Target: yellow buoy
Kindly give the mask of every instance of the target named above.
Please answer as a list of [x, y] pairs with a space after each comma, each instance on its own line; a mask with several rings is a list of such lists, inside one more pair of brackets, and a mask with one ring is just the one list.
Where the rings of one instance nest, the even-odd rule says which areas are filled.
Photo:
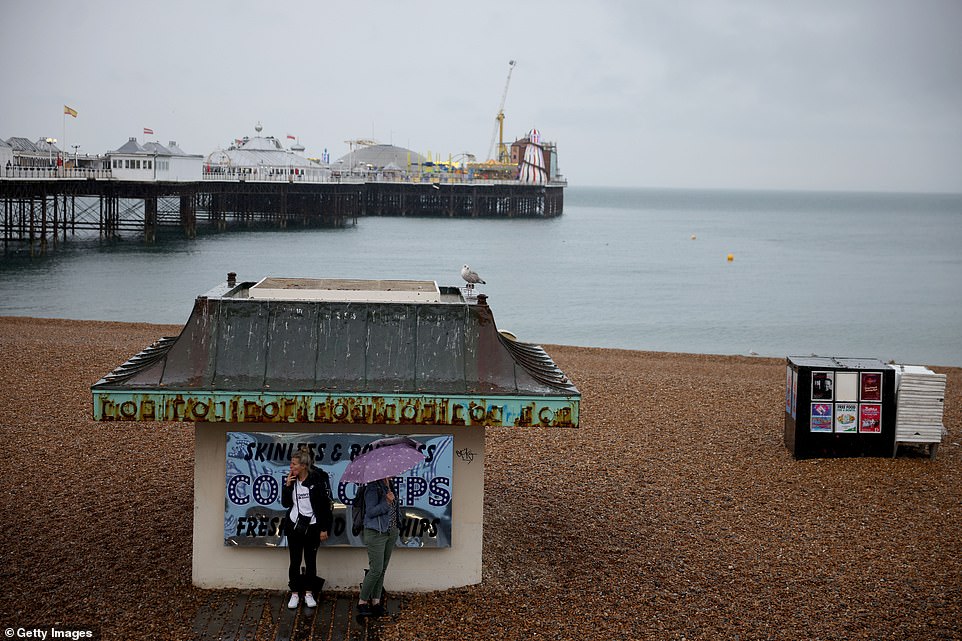
[[728, 262], [732, 262], [734, 259], [734, 255], [731, 253], [730, 252], [727, 256], [727, 260]]

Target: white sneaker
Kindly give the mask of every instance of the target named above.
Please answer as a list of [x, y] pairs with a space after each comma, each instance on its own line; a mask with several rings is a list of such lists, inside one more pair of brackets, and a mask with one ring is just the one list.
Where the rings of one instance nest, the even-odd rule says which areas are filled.
[[299, 596], [297, 592], [292, 593], [287, 607], [290, 609], [297, 609], [299, 602]]
[[310, 608], [314, 608], [317, 606], [317, 602], [314, 597], [313, 593], [311, 591], [307, 591], [305, 595], [305, 599], [304, 600], [306, 607]]

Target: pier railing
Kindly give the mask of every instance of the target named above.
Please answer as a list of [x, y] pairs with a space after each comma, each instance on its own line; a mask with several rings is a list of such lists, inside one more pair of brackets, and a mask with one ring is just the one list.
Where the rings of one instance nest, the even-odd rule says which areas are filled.
[[71, 179], [82, 180], [92, 179], [99, 180], [107, 180], [112, 178], [112, 172], [108, 169], [74, 168], [58, 167], [25, 167], [12, 165], [0, 169], [0, 176], [7, 179], [24, 180], [67, 180]]
[[[404, 173], [399, 174], [372, 172], [365, 173], [333, 172], [329, 174], [305, 173], [293, 174], [281, 171], [236, 172], [204, 172], [201, 177], [202, 182], [349, 184], [366, 184], [371, 183], [384, 184], [489, 185], [521, 185], [517, 180], [482, 179], [460, 174]], [[0, 178], [15, 180], [43, 181], [66, 180], [105, 180], [143, 183], [148, 181], [116, 177], [110, 169], [71, 168], [61, 167], [31, 167], [9, 166], [0, 169]], [[152, 182], [196, 182], [196, 180], [166, 180], [162, 178]], [[566, 186], [566, 180], [547, 182], [551, 186]]]
[[[214, 173], [203, 173], [202, 181], [207, 182], [295, 183], [338, 184], [382, 184], [431, 185], [521, 185], [519, 180], [511, 180], [481, 179], [462, 175], [424, 174], [393, 175], [374, 173], [334, 173], [328, 176], [306, 174], [234, 173]], [[546, 183], [551, 186], [567, 186], [566, 180], [557, 180]]]

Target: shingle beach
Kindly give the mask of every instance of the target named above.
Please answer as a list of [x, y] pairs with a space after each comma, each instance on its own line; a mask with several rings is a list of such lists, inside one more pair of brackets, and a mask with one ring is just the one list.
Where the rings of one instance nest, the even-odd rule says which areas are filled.
[[[948, 375], [944, 422], [949, 432], [934, 461], [908, 450], [897, 458], [794, 460], [783, 444], [785, 359], [644, 352], [546, 345], [547, 352], [583, 392], [580, 429], [489, 429], [485, 451], [484, 581], [480, 585], [437, 593], [407, 595], [399, 617], [381, 622], [381, 639], [778, 639], [959, 639], [962, 631], [962, 368], [927, 366]], [[194, 424], [93, 422], [89, 385], [159, 337], [179, 334], [180, 326], [0, 317], [0, 423], [4, 440], [0, 464], [6, 532], [0, 544], [0, 623], [4, 628], [54, 624], [99, 625], [104, 639], [191, 639], [194, 616], [208, 594], [191, 586]], [[323, 548], [317, 561], [322, 575], [325, 562]]]

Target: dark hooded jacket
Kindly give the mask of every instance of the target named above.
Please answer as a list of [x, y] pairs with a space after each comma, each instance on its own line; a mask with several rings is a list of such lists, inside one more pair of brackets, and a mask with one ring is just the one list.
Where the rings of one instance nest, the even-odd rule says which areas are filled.
[[[310, 502], [315, 515], [316, 523], [320, 526], [320, 530], [325, 531], [330, 534], [333, 522], [333, 511], [332, 496], [329, 475], [319, 467], [311, 467], [307, 479], [301, 484], [308, 488]], [[288, 509], [284, 519], [284, 528], [293, 527], [291, 515], [294, 505], [294, 489], [296, 483], [288, 486], [285, 482], [282, 486], [281, 502], [282, 506]]]

